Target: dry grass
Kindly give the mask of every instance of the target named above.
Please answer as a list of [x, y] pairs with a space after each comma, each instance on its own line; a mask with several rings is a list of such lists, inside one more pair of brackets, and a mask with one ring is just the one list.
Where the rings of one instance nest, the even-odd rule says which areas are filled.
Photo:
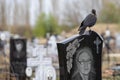
[[[100, 34], [103, 32], [105, 32], [105, 31], [108, 26], [110, 30], [113, 35], [118, 32], [120, 32], [120, 27], [119, 29], [120, 26], [117, 24], [106, 24], [100, 23], [95, 25], [93, 25], [95, 26], [90, 29], [93, 30]], [[78, 29], [79, 25], [78, 27], [74, 29], [68, 33], [67, 32], [67, 37], [69, 37], [73, 35], [78, 34]], [[87, 30], [89, 29], [88, 27]]]
[[109, 27], [109, 28], [111, 32], [111, 33], [115, 34], [115, 33], [120, 31], [119, 26], [118, 24], [99, 24], [95, 25], [92, 29], [97, 32], [100, 33], [105, 32], [106, 28]]

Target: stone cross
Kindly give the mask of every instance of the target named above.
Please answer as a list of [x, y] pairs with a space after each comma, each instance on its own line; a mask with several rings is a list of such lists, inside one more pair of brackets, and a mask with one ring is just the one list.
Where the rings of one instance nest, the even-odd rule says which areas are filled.
[[97, 51], [97, 55], [99, 52], [99, 44], [101, 44], [101, 42], [98, 37], [97, 37], [95, 41], [94, 42], [95, 46], [96, 44]]

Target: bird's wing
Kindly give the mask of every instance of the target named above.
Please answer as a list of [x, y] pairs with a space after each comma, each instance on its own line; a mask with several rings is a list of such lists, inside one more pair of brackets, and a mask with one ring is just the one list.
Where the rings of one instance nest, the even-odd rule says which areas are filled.
[[97, 20], [96, 16], [95, 16], [91, 18], [91, 22], [87, 23], [90, 24], [89, 27], [93, 26], [96, 22]]
[[87, 24], [90, 28], [92, 26], [96, 23], [97, 19], [96, 16], [92, 16], [90, 20], [90, 22], [88, 19], [88, 24]]
[[83, 24], [85, 25], [83, 26], [89, 26], [95, 24], [95, 23], [97, 19], [95, 15], [91, 14], [89, 14], [85, 19]]
[[94, 15], [90, 14], [87, 16], [86, 17], [84, 20], [84, 23], [82, 24], [86, 24], [87, 21], [88, 23], [88, 19], [92, 18], [90, 17]]
[[82, 22], [80, 26], [81, 27], [83, 27], [86, 22], [88, 18], [90, 18], [92, 14], [89, 14]]

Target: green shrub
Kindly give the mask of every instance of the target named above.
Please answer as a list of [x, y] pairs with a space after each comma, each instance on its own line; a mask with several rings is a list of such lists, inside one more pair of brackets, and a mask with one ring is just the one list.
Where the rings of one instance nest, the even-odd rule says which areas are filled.
[[105, 3], [103, 8], [100, 14], [99, 18], [99, 22], [108, 23], [118, 23], [120, 20], [120, 16], [119, 18], [120, 14], [120, 8], [115, 5], [115, 4], [108, 2], [109, 3]]
[[38, 19], [35, 26], [33, 30], [33, 34], [38, 37], [45, 37], [46, 35], [46, 33], [57, 34], [59, 34], [61, 31], [61, 27], [59, 26], [57, 21], [53, 15], [49, 14], [50, 15], [45, 15], [43, 12], [38, 18]]

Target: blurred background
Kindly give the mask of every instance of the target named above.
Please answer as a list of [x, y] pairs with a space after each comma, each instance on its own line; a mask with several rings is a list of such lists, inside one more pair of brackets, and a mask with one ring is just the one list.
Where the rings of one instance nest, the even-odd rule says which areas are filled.
[[[96, 25], [92, 28], [91, 29], [96, 31], [97, 32], [103, 37], [104, 41], [102, 59], [102, 76], [104, 80], [111, 79], [117, 79], [119, 80], [120, 72], [120, 20], [120, 16], [119, 18], [120, 12], [120, 0], [0, 0], [0, 51], [0, 59], [1, 57], [0, 66], [0, 78], [5, 78], [7, 73], [2, 73], [7, 70], [8, 66], [6, 67], [7, 64], [9, 64], [9, 39], [12, 38], [27, 38], [27, 42], [35, 44], [43, 45], [46, 50], [46, 56], [51, 57], [52, 59], [52, 63], [54, 67], [56, 70], [57, 80], [59, 80], [59, 65], [57, 48], [56, 43], [67, 38], [79, 33], [78, 31], [78, 27], [79, 27], [83, 19], [90, 13], [92, 8], [96, 9], [97, 13], [97, 21]], [[52, 44], [53, 50], [48, 48], [50, 48]], [[29, 54], [29, 49], [28, 52]], [[50, 52], [52, 53], [47, 53]]]

